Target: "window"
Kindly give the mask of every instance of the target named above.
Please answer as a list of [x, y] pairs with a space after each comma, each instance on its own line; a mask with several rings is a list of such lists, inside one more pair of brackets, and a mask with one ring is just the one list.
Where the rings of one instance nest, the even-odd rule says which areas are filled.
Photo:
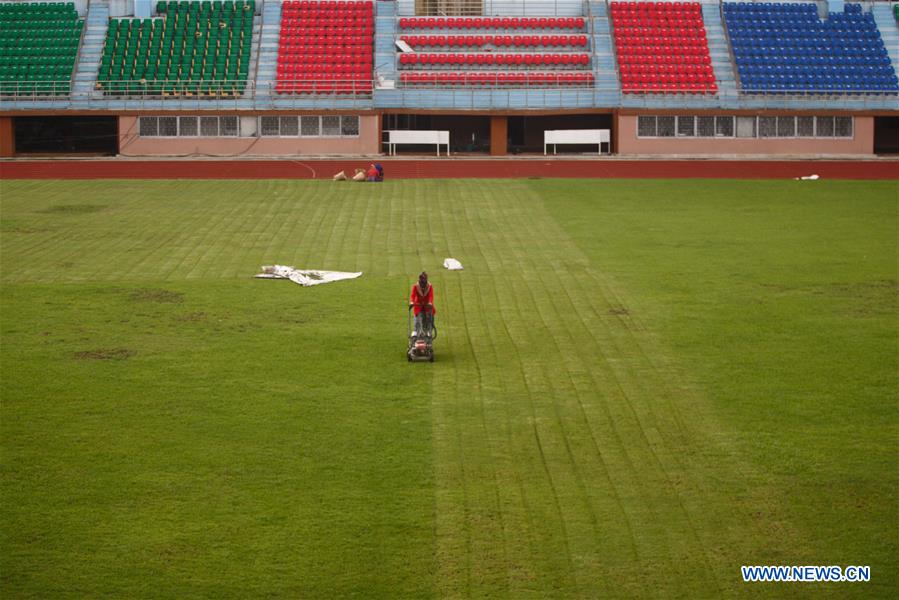
[[709, 138], [734, 136], [734, 117], [730, 116], [688, 116], [637, 116], [637, 136], [641, 138], [660, 137], [696, 137]]
[[853, 137], [853, 121], [852, 117], [847, 117], [835, 117], [834, 132], [835, 137], [845, 137], [849, 138]]
[[320, 118], [317, 116], [303, 116], [300, 118], [301, 128], [301, 136], [314, 136], [316, 137], [320, 135]]
[[777, 117], [777, 136], [782, 138], [787, 137], [795, 137], [796, 133], [795, 121], [795, 117], [789, 116], [787, 117]]
[[697, 117], [697, 137], [715, 137], [715, 117], [705, 116]]
[[715, 117], [715, 137], [734, 137], [734, 117], [726, 116], [724, 117]]
[[656, 137], [656, 116], [639, 116], [637, 125], [638, 129], [638, 137]]
[[196, 137], [198, 134], [198, 117], [179, 117], [179, 136]]
[[357, 136], [359, 135], [359, 116], [343, 116], [341, 119], [341, 135], [346, 137]]
[[677, 137], [694, 137], [695, 131], [695, 118], [691, 116], [679, 116], [677, 119]]
[[157, 117], [140, 117], [139, 122], [139, 135], [144, 137], [158, 136], [158, 121]]
[[322, 116], [321, 133], [322, 136], [340, 136], [340, 116]]
[[204, 117], [200, 117], [200, 128], [201, 136], [206, 137], [217, 137], [219, 134], [219, 117]]
[[737, 137], [742, 138], [752, 138], [756, 137], [756, 117], [741, 117], [743, 116], [737, 118]]
[[834, 133], [834, 117], [816, 117], [816, 137], [833, 137]]
[[829, 116], [820, 117], [806, 116], [686, 116], [637, 116], [637, 138], [665, 137], [732, 138], [822, 138], [853, 138], [853, 118], [848, 116], [835, 117]]
[[236, 137], [242, 135], [252, 137], [258, 135], [268, 137], [323, 137], [358, 137], [360, 133], [360, 117], [353, 115], [330, 115], [326, 116], [263, 116], [259, 117], [215, 116], [142, 116], [138, 118], [138, 136], [145, 137]]
[[776, 137], [777, 131], [777, 117], [758, 117], [758, 137], [762, 138], [771, 137]]
[[802, 137], [814, 137], [814, 117], [808, 116], [800, 116], [796, 118], [797, 124], [797, 136]]
[[177, 117], [167, 116], [165, 117], [159, 117], [159, 130], [158, 135], [162, 137], [172, 137], [177, 136]]
[[327, 115], [325, 116], [264, 116], [259, 119], [261, 135], [271, 137], [277, 136], [284, 137], [294, 137], [298, 136], [309, 137], [354, 137], [359, 135], [359, 116], [347, 116]]
[[240, 133], [238, 116], [205, 116], [201, 117], [193, 116], [155, 116], [153, 117], [139, 117], [139, 134], [144, 137], [218, 137], [222, 136], [229, 137], [237, 137]]
[[289, 136], [294, 137], [299, 135], [298, 117], [294, 116], [282, 116], [280, 119], [280, 136]]
[[661, 116], [657, 118], [657, 137], [674, 137], [675, 133], [675, 117], [671, 116]]
[[234, 137], [239, 135], [238, 116], [223, 116], [219, 118], [219, 131], [221, 136]]
[[280, 132], [280, 126], [279, 128], [280, 121], [279, 117], [273, 116], [263, 116], [261, 119], [261, 136], [278, 136]]

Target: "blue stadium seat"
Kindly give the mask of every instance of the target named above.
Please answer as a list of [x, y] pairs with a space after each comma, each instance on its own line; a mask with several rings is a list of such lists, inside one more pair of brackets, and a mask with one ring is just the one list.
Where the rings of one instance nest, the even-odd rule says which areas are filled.
[[812, 3], [768, 3], [727, 2], [723, 4], [725, 21], [743, 92], [756, 93], [898, 93], [899, 87], [895, 71], [871, 13], [864, 12], [860, 3], [846, 4], [843, 12], [831, 12], [825, 20], [819, 19], [816, 5]]

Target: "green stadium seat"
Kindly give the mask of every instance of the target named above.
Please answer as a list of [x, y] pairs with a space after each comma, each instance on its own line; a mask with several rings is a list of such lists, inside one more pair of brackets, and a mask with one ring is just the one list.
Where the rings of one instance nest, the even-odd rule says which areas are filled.
[[[222, 1], [218, 5], [209, 1], [188, 3], [171, 1], [157, 4], [157, 14], [166, 14], [165, 18], [147, 19], [112, 19], [109, 28], [118, 32], [107, 39], [101, 60], [101, 73], [118, 75], [128, 83], [145, 79], [147, 84], [114, 86], [100, 82], [101, 89], [110, 94], [146, 94], [172, 96], [212, 95], [214, 86], [208, 85], [210, 81], [225, 74], [227, 68], [239, 73], [238, 66], [242, 65], [245, 81], [252, 37], [252, 18], [246, 18], [243, 12], [244, 2]], [[173, 80], [181, 80], [176, 86], [167, 84]], [[236, 91], [243, 93], [243, 82]]]
[[15, 63], [15, 69], [7, 69], [4, 76], [13, 86], [4, 86], [3, 93], [18, 90], [44, 95], [68, 94], [84, 23], [78, 16], [73, 3], [22, 3], [0, 3], [0, 19], [3, 25], [0, 29], [0, 66]]

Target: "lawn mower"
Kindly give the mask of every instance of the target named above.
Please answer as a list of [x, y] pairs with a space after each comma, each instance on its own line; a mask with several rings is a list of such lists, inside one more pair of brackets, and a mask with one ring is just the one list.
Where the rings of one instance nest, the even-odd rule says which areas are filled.
[[424, 310], [422, 321], [422, 331], [416, 331], [413, 309], [414, 305], [410, 304], [408, 313], [409, 315], [409, 343], [407, 353], [407, 358], [409, 362], [418, 362], [423, 361], [434, 362], [433, 340], [437, 338], [437, 331], [434, 313], [427, 309]]

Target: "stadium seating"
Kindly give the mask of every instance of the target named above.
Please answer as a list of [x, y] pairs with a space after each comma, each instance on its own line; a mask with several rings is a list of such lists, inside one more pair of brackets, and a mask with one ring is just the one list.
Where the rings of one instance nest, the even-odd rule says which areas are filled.
[[614, 43], [620, 70], [622, 93], [670, 93], [717, 94], [717, 85], [712, 66], [700, 2], [613, 2], [610, 6]]
[[843, 12], [829, 14], [826, 20], [819, 19], [816, 3], [732, 3], [723, 4], [726, 27], [730, 38], [742, 92], [748, 93], [821, 93], [825, 94], [870, 93], [896, 93], [899, 88], [895, 72], [879, 32], [870, 13], [863, 12], [859, 4], [846, 4]]
[[371, 94], [374, 22], [372, 1], [286, 1], [282, 7], [282, 15], [277, 68], [276, 91], [280, 94]]
[[255, 0], [221, 1], [198, 2], [174, 1], [157, 3], [158, 18], [144, 19], [111, 19], [100, 64], [97, 87], [107, 94], [194, 97], [236, 97], [242, 94], [248, 79]]
[[419, 85], [484, 86], [582, 86], [593, 85], [594, 75], [590, 72], [542, 72], [528, 71], [504, 72], [476, 71], [472, 72], [450, 71], [438, 72], [401, 72], [400, 81], [405, 84]]
[[400, 39], [410, 46], [414, 52], [399, 52], [400, 83], [409, 86], [593, 86], [594, 76], [590, 69], [589, 39], [585, 32], [586, 20], [582, 17], [401, 17], [399, 21]]
[[0, 93], [24, 95], [66, 95], [70, 93], [72, 75], [85, 21], [78, 18], [74, 3], [0, 3]]
[[567, 67], [582, 65], [588, 65], [590, 61], [590, 55], [585, 53], [562, 53], [548, 54], [532, 52], [515, 54], [479, 53], [405, 53], [400, 56], [400, 65], [416, 65], [485, 66]]
[[478, 48], [489, 46], [506, 49], [521, 48], [540, 48], [547, 49], [551, 48], [562, 49], [583, 48], [588, 45], [588, 36], [583, 35], [469, 35], [404, 35], [402, 39], [413, 48], [430, 48], [447, 47], [451, 49], [460, 48]]

